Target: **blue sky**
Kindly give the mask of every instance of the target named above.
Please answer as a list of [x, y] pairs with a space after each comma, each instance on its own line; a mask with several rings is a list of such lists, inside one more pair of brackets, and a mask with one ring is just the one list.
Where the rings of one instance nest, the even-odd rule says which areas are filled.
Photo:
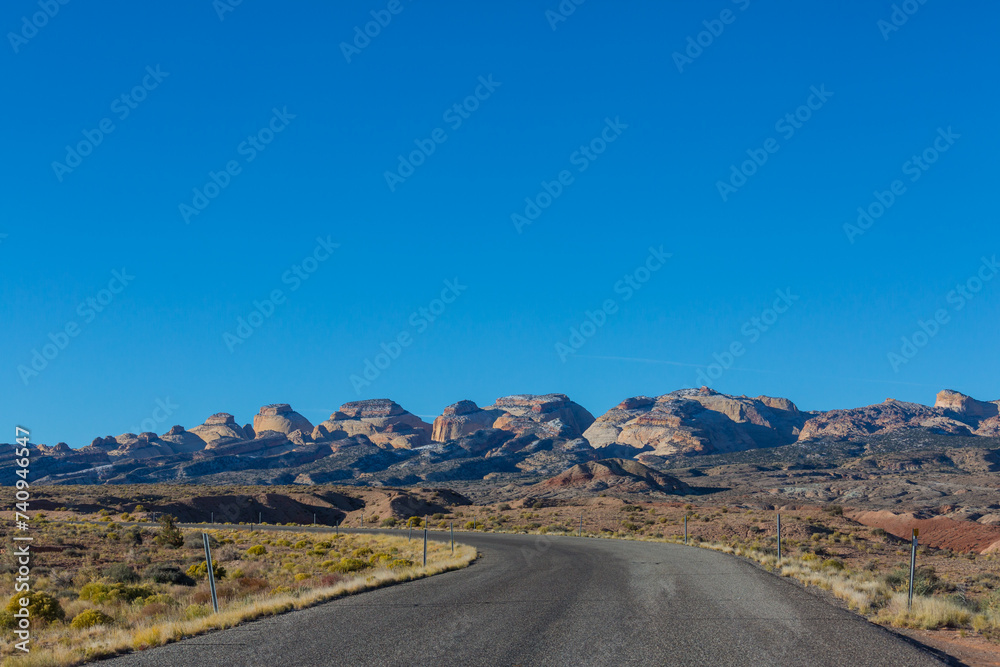
[[[502, 394], [564, 392], [598, 415], [626, 397], [696, 386], [707, 372], [720, 392], [788, 396], [804, 409], [850, 407], [895, 398], [931, 403], [938, 389], [953, 388], [983, 399], [1000, 399], [995, 335], [1000, 295], [989, 261], [998, 251], [995, 185], [998, 142], [995, 26], [1000, 8], [990, 3], [913, 2], [893, 18], [893, 3], [611, 3], [588, 0], [557, 20], [558, 3], [297, 2], [287, 4], [184, 2], [52, 4], [15, 0], [0, 11], [6, 105], [4, 183], [1, 400], [8, 427], [27, 426], [36, 442], [86, 444], [94, 437], [149, 427], [195, 426], [215, 411], [231, 412], [245, 424], [262, 404], [285, 401], [317, 423], [345, 401], [389, 396], [414, 413], [432, 416], [460, 398], [487, 404]], [[885, 204], [862, 234], [844, 226]]]

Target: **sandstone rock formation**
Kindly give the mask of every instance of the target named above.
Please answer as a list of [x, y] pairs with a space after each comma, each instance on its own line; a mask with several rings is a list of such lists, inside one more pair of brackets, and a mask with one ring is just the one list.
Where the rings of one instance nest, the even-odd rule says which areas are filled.
[[632, 448], [632, 455], [647, 451], [656, 455], [695, 454], [736, 451], [758, 447], [770, 447], [794, 442], [810, 414], [800, 412], [792, 402], [786, 399], [767, 397], [750, 398], [725, 395], [704, 387], [700, 389], [681, 390], [654, 398], [642, 396], [627, 399], [597, 419], [583, 434], [593, 447], [623, 453], [622, 446]]
[[472, 400], [463, 400], [445, 408], [442, 415], [434, 419], [431, 439], [436, 442], [444, 442], [464, 437], [471, 434], [480, 429], [492, 428], [495, 421], [504, 413], [500, 410], [492, 409], [481, 409]]
[[578, 438], [594, 421], [593, 415], [563, 394], [530, 395], [522, 394], [498, 398], [493, 405], [481, 409], [472, 401], [464, 400], [447, 407], [443, 414], [435, 419], [432, 440], [442, 442], [469, 435], [482, 428], [495, 428], [521, 435], [532, 433], [539, 437]]
[[626, 494], [637, 493], [688, 494], [692, 490], [684, 483], [673, 477], [658, 472], [634, 460], [611, 458], [579, 464], [554, 477], [539, 484], [534, 488], [541, 490], [566, 491], [576, 491], [592, 493], [606, 491]]
[[167, 443], [174, 452], [181, 453], [190, 453], [202, 450], [206, 447], [205, 441], [197, 435], [185, 430], [181, 425], [175, 425], [165, 434], [158, 438], [163, 442]]
[[952, 390], [943, 390], [937, 394], [934, 407], [951, 411], [964, 417], [983, 419], [997, 416], [1000, 409], [1000, 402], [984, 402]]
[[862, 440], [872, 435], [908, 428], [924, 428], [937, 433], [952, 435], [973, 435], [969, 425], [950, 416], [943, 408], [933, 408], [915, 403], [899, 401], [889, 398], [884, 403], [863, 407], [825, 412], [809, 420], [802, 429], [799, 439], [804, 440], [822, 437], [845, 440]]
[[233, 415], [226, 413], [217, 413], [210, 416], [202, 425], [193, 428], [189, 431], [204, 441], [207, 447], [218, 441], [228, 441], [234, 439], [247, 439], [244, 431], [235, 421]]
[[257, 415], [253, 419], [253, 428], [254, 434], [260, 434], [266, 431], [271, 431], [288, 435], [295, 431], [299, 431], [304, 434], [311, 434], [314, 428], [308, 419], [296, 412], [287, 404], [271, 404], [262, 407]]
[[371, 399], [345, 403], [325, 421], [316, 426], [312, 431], [312, 440], [336, 440], [358, 435], [365, 435], [376, 445], [384, 448], [411, 449], [429, 444], [432, 430], [431, 425], [405, 410], [395, 402], [388, 399]]

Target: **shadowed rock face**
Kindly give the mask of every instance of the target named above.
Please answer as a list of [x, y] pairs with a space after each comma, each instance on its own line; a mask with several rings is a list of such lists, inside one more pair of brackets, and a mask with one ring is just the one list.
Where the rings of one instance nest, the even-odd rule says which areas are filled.
[[675, 478], [658, 472], [634, 460], [614, 458], [610, 458], [578, 464], [558, 475], [537, 485], [538, 490], [565, 491], [581, 491], [592, 493], [607, 490], [622, 493], [649, 493], [684, 494], [692, 492], [686, 484]]
[[583, 434], [594, 448], [608, 447], [621, 452], [620, 446], [631, 447], [634, 454], [648, 452], [656, 455], [697, 454], [737, 451], [753, 448], [777, 446], [794, 442], [809, 415], [801, 412], [786, 398], [731, 396], [703, 388], [678, 391], [654, 398], [642, 396], [627, 399], [597, 419]]
[[524, 394], [498, 398], [493, 405], [481, 409], [472, 401], [464, 400], [447, 407], [442, 415], [435, 419], [432, 439], [438, 443], [463, 437], [483, 428], [495, 428], [521, 435], [533, 433], [541, 437], [578, 438], [594, 422], [594, 418], [586, 409], [572, 401], [565, 394], [534, 395]]
[[429, 444], [432, 429], [430, 425], [389, 399], [372, 399], [345, 403], [325, 421], [316, 426], [311, 433], [314, 440], [336, 440], [358, 435], [366, 436], [376, 445], [383, 448], [410, 449]]
[[311, 434], [314, 427], [304, 416], [292, 410], [289, 404], [270, 404], [262, 407], [253, 420], [253, 432], [258, 433], [271, 431], [288, 435], [295, 431], [300, 431], [306, 434]]

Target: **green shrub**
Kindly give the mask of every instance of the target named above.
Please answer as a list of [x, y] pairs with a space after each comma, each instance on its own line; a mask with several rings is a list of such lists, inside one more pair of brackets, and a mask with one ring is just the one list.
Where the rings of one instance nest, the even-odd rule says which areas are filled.
[[184, 543], [184, 536], [176, 524], [177, 519], [170, 514], [165, 514], [159, 517], [158, 522], [160, 526], [159, 532], [155, 539], [158, 544], [172, 548], [180, 548]]
[[179, 567], [170, 565], [156, 564], [151, 566], [144, 571], [144, 577], [156, 583], [189, 586], [194, 586], [196, 581], [182, 572]]
[[395, 517], [389, 517], [381, 521], [381, 527], [387, 527], [391, 528], [397, 525], [398, 521]]
[[413, 561], [406, 559], [401, 558], [392, 560], [388, 564], [389, 569], [396, 569], [405, 567], [409, 567], [413, 566]]
[[246, 554], [249, 556], [258, 556], [263, 555], [267, 553], [267, 548], [263, 545], [255, 545], [246, 550]]
[[12, 615], [22, 608], [21, 599], [28, 599], [27, 608], [32, 619], [42, 619], [49, 622], [65, 619], [65, 613], [57, 599], [47, 593], [36, 591], [32, 592], [15, 593], [10, 599], [5, 610]]
[[208, 616], [212, 613], [212, 609], [207, 604], [192, 604], [185, 609], [184, 616], [186, 620], [192, 620]]
[[360, 558], [366, 556], [372, 555], [375, 551], [369, 547], [361, 547], [354, 550], [351, 555], [356, 558]]
[[140, 578], [138, 574], [129, 566], [123, 563], [117, 563], [105, 568], [102, 573], [104, 577], [112, 582], [125, 584], [138, 582]]
[[367, 563], [359, 558], [342, 558], [338, 564], [334, 565], [331, 569], [332, 571], [345, 573], [358, 571], [367, 567]]
[[86, 629], [100, 625], [110, 625], [114, 620], [112, 617], [97, 609], [87, 609], [75, 616], [70, 623], [71, 628], [76, 629]]
[[293, 544], [293, 548], [299, 549], [303, 549], [310, 546], [312, 544], [307, 540], [302, 539]]
[[[207, 577], [208, 570], [207, 561], [202, 561], [190, 567], [187, 571], [187, 575], [195, 579], [202, 579]], [[218, 561], [213, 561], [212, 567], [215, 579], [223, 579], [226, 575], [226, 569]]]
[[159, 604], [169, 606], [177, 605], [178, 603], [171, 595], [162, 593], [149, 596], [142, 601], [144, 606], [147, 606], [151, 604]]
[[79, 593], [79, 599], [97, 604], [113, 603], [118, 602], [130, 603], [138, 599], [154, 595], [154, 591], [149, 587], [140, 585], [112, 584], [106, 584], [98, 582], [92, 582], [83, 586]]
[[830, 558], [823, 561], [821, 565], [825, 568], [829, 568], [835, 570], [844, 570], [845, 568], [844, 562], [836, 558]]

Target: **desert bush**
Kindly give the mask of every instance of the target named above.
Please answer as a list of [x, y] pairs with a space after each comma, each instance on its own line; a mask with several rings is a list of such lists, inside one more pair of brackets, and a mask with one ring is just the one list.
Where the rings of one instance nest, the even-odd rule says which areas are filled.
[[359, 558], [342, 558], [339, 563], [338, 563], [331, 568], [333, 571], [345, 573], [358, 571], [367, 567], [367, 563]]
[[87, 609], [75, 616], [70, 623], [71, 628], [76, 629], [86, 629], [100, 625], [110, 625], [115, 621], [112, 617], [97, 609]]
[[155, 539], [158, 544], [172, 548], [178, 548], [183, 546], [185, 538], [183, 534], [176, 524], [177, 519], [170, 514], [165, 514], [159, 517], [158, 521], [160, 528], [159, 532]]
[[303, 549], [312, 545], [308, 540], [302, 540], [298, 541], [294, 543], [293, 548], [299, 549]]
[[209, 616], [212, 612], [212, 610], [207, 604], [192, 604], [185, 609], [184, 616], [186, 620], [192, 620]]
[[139, 582], [140, 576], [129, 566], [123, 563], [117, 563], [107, 567], [102, 571], [102, 575], [110, 581], [114, 583], [121, 583], [126, 584]]
[[374, 553], [373, 549], [369, 547], [361, 547], [354, 550], [351, 555], [355, 558], [359, 558], [370, 555]]
[[831, 569], [836, 570], [841, 570], [845, 569], [845, 564], [840, 559], [834, 558], [828, 558], [821, 563], [822, 567]]
[[250, 556], [259, 556], [263, 555], [267, 553], [267, 548], [263, 545], [255, 545], [246, 550], [246, 554]]
[[65, 618], [65, 612], [56, 598], [44, 592], [35, 591], [16, 593], [11, 597], [5, 609], [12, 616], [22, 608], [20, 601], [25, 598], [29, 601], [27, 608], [32, 619], [39, 619], [49, 622], [60, 621]]
[[165, 584], [171, 584], [187, 586], [195, 586], [195, 581], [191, 577], [185, 574], [176, 566], [160, 564], [156, 564], [151, 566], [144, 571], [144, 577], [156, 583]]
[[229, 544], [224, 544], [219, 548], [214, 556], [214, 560], [225, 561], [233, 561], [240, 560], [245, 553], [233, 544]]
[[[189, 567], [187, 571], [187, 575], [195, 579], [207, 578], [208, 570], [207, 561], [201, 561]], [[212, 567], [215, 579], [223, 579], [226, 575], [226, 569], [218, 562], [213, 560]]]
[[398, 520], [394, 517], [389, 517], [381, 521], [381, 526], [389, 528], [394, 527], [398, 524]]
[[149, 597], [155, 593], [152, 589], [146, 586], [139, 585], [113, 584], [107, 584], [99, 582], [92, 582], [85, 585], [80, 589], [79, 600], [89, 601], [98, 604], [121, 602], [130, 603], [138, 599]]
[[405, 567], [409, 567], [413, 566], [413, 561], [406, 559], [401, 558], [392, 560], [388, 564], [389, 569], [397, 569]]
[[176, 606], [178, 603], [171, 595], [164, 593], [155, 594], [145, 598], [142, 603], [146, 606], [153, 604], [171, 606]]

